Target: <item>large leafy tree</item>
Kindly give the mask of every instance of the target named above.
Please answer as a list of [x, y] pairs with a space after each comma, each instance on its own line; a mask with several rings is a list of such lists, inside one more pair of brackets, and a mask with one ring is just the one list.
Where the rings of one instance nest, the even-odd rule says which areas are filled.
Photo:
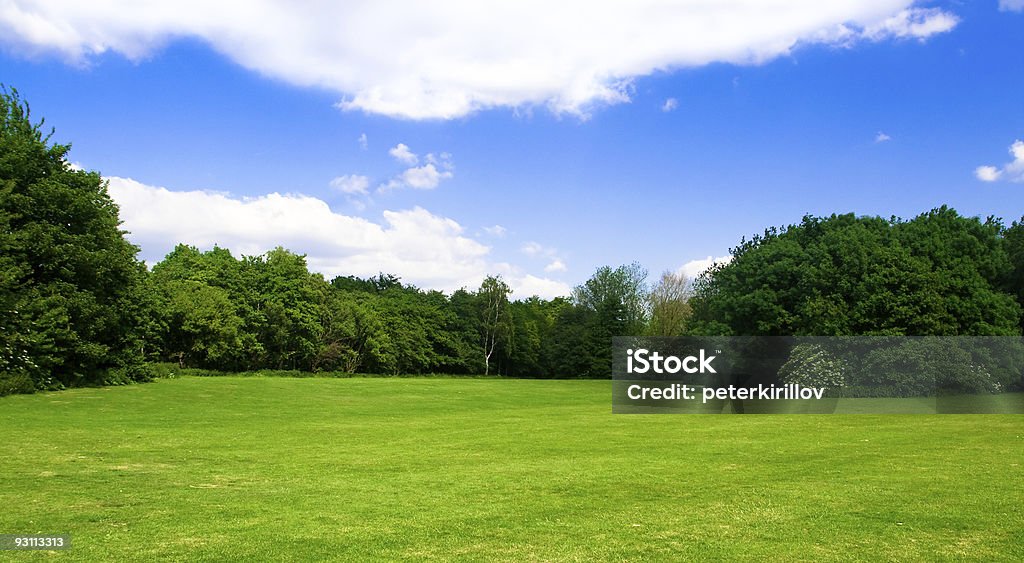
[[[646, 282], [647, 272], [637, 262], [612, 269], [607, 266], [598, 268], [588, 280], [575, 288], [572, 293], [573, 310], [563, 311], [555, 326], [556, 342], [553, 346], [563, 348], [562, 352], [552, 354], [552, 369], [566, 376], [593, 377], [611, 377], [611, 345], [613, 337], [643, 334], [647, 326], [649, 298]], [[567, 342], [579, 341], [575, 354], [579, 357], [569, 362], [563, 353], [574, 353], [564, 349]], [[583, 370], [574, 372], [568, 370]]]
[[689, 303], [691, 288], [688, 278], [681, 273], [666, 271], [652, 289], [648, 297], [650, 314], [647, 333], [652, 336], [682, 336], [685, 332], [687, 323], [692, 313], [692, 309]]
[[944, 206], [907, 221], [837, 214], [824, 218], [806, 216], [800, 224], [781, 229], [770, 229], [733, 249], [733, 262], [713, 268], [698, 281], [694, 307], [697, 333], [727, 333], [741, 335], [1003, 335], [1020, 333], [1021, 306], [1004, 289], [1014, 270], [999, 221], [963, 217]]
[[509, 302], [508, 297], [512, 289], [498, 276], [488, 276], [483, 281], [477, 294], [479, 302], [480, 336], [480, 345], [485, 367], [485, 375], [489, 375], [492, 357], [500, 344], [505, 344], [508, 339], [511, 327], [508, 310]]
[[33, 388], [90, 383], [104, 380], [113, 368], [120, 368], [131, 378], [146, 378], [140, 366], [142, 347], [140, 325], [145, 267], [136, 258], [138, 249], [125, 240], [116, 205], [108, 195], [105, 181], [95, 172], [80, 170], [66, 162], [70, 145], [52, 143], [41, 122], [32, 122], [28, 106], [14, 90], [0, 90], [0, 309], [0, 372], [31, 381]]

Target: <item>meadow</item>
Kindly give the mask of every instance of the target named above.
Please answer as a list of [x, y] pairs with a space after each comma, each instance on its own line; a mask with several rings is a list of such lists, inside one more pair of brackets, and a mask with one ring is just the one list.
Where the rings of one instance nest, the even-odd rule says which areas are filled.
[[610, 381], [542, 381], [490, 379], [304, 379], [226, 376], [165, 379], [149, 384], [0, 397], [0, 533], [71, 533], [72, 548], [54, 552], [0, 552], [20, 560], [371, 560], [420, 559], [519, 560], [1023, 560], [1024, 551], [1024, 421], [1020, 415], [612, 415]]

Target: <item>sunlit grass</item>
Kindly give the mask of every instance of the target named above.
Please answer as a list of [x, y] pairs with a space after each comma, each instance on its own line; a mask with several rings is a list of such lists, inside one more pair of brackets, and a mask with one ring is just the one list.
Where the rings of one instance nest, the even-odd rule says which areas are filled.
[[20, 552], [17, 556], [90, 560], [430, 559], [629, 560], [727, 559], [1024, 560], [1024, 418], [1019, 415], [612, 415], [609, 381], [523, 381], [519, 380], [210, 378], [183, 378], [129, 386], [0, 398], [0, 533], [71, 533], [73, 548], [62, 552]]

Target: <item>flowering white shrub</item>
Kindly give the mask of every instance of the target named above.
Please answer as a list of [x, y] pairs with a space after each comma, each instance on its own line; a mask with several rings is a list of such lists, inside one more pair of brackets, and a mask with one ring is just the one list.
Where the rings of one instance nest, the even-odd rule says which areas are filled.
[[840, 388], [845, 384], [846, 364], [821, 346], [816, 344], [800, 344], [794, 347], [787, 362], [780, 369], [780, 377], [783, 383], [790, 384], [797, 384], [807, 387], [823, 388], [827, 390]]

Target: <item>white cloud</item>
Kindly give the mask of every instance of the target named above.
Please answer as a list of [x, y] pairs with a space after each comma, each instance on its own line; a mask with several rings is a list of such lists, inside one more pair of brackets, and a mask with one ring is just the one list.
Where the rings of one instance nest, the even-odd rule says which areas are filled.
[[732, 260], [732, 256], [728, 255], [716, 257], [710, 255], [705, 258], [692, 260], [682, 265], [677, 271], [692, 280], [697, 278], [701, 274], [713, 265], [717, 263], [727, 263]]
[[670, 112], [678, 108], [678, 99], [670, 97], [666, 99], [661, 108], [663, 112]]
[[419, 156], [412, 152], [407, 145], [400, 143], [389, 150], [389, 154], [398, 161], [411, 166], [378, 188], [378, 192], [384, 192], [405, 187], [416, 189], [435, 189], [442, 181], [454, 177], [453, 166], [450, 153], [444, 152], [437, 156], [429, 152], [424, 158], [425, 164], [421, 166], [414, 166], [420, 161]]
[[499, 238], [503, 238], [507, 233], [507, 228], [497, 224], [490, 227], [483, 227], [483, 231], [489, 235]]
[[[759, 64], [787, 54], [800, 45], [817, 43], [849, 45], [857, 41], [910, 37], [922, 39], [952, 29], [958, 17], [941, 9], [915, 8], [913, 0], [735, 0], [727, 3], [701, 0], [613, 2], [525, 0], [501, 3], [446, 0], [431, 2], [288, 2], [284, 0], [221, 1], [183, 0], [170, 4], [131, 1], [36, 0], [0, 2], [0, 42], [27, 54], [58, 53], [74, 64], [88, 64], [95, 55], [113, 51], [140, 62], [174, 39], [196, 38], [236, 63], [255, 72], [299, 86], [325, 88], [341, 95], [340, 108], [414, 119], [454, 118], [487, 108], [547, 106], [554, 111], [585, 115], [593, 106], [629, 102], [633, 80], [653, 73], [714, 63]], [[1020, 0], [1002, 0], [1001, 7], [1015, 10]]]
[[875, 139], [875, 143], [881, 143], [892, 140], [891, 136], [883, 132], [879, 131], [876, 135]]
[[975, 175], [977, 179], [987, 182], [993, 182], [998, 180], [1001, 175], [1001, 171], [995, 167], [985, 165], [987, 166], [980, 166], [975, 169]]
[[1003, 179], [1011, 182], [1020, 183], [1024, 183], [1024, 141], [1019, 140], [1015, 140], [1009, 149], [1009, 153], [1013, 157], [1012, 161], [1006, 164], [1001, 168], [995, 166], [987, 165], [980, 166], [975, 169], [975, 176], [980, 180], [987, 182], [993, 182]]
[[334, 178], [329, 184], [343, 193], [353, 195], [357, 194], [366, 195], [370, 182], [369, 177], [358, 175], [345, 175]]
[[362, 150], [367, 150], [368, 146], [368, 138], [366, 134], [367, 133], [363, 133], [359, 136], [358, 141], [359, 145]]
[[408, 146], [402, 143], [400, 143], [389, 150], [389, 154], [401, 163], [409, 165], [415, 165], [418, 161], [418, 156], [414, 153], [412, 153]]
[[572, 288], [566, 283], [546, 278], [541, 278], [529, 274], [508, 280], [513, 290], [513, 296], [518, 299], [523, 299], [534, 295], [548, 299], [561, 296], [564, 297], [570, 295]]
[[381, 223], [333, 212], [323, 200], [303, 195], [273, 193], [256, 197], [238, 198], [226, 194], [207, 191], [175, 191], [143, 184], [129, 178], [109, 177], [109, 193], [117, 204], [130, 240], [142, 248], [141, 257], [151, 264], [160, 261], [179, 242], [207, 249], [216, 244], [229, 249], [236, 255], [259, 255], [279, 245], [298, 253], [306, 254], [310, 269], [324, 274], [328, 279], [337, 275], [373, 276], [382, 271], [394, 274], [422, 288], [449, 291], [463, 287], [476, 288], [487, 273], [503, 273], [520, 296], [527, 297], [535, 292], [546, 298], [563, 294], [561, 282], [525, 274], [516, 267], [491, 261], [489, 247], [467, 236], [457, 221], [433, 214], [420, 207], [402, 211], [383, 211]]
[[875, 41], [879, 41], [894, 38], [914, 38], [923, 40], [935, 34], [947, 32], [954, 28], [959, 22], [959, 18], [953, 14], [944, 11], [938, 8], [908, 8], [879, 22], [865, 27], [862, 34], [865, 38]]
[[406, 186], [417, 189], [432, 189], [437, 187], [441, 180], [450, 178], [454, 175], [449, 171], [438, 171], [432, 162], [423, 166], [410, 168], [404, 171], [400, 177], [402, 183]]
[[565, 263], [561, 260], [556, 258], [546, 266], [545, 265], [544, 272], [563, 272], [567, 271], [567, 267]]
[[999, 7], [1000, 11], [1015, 11], [1017, 12], [1024, 11], [1024, 0], [999, 0]]

